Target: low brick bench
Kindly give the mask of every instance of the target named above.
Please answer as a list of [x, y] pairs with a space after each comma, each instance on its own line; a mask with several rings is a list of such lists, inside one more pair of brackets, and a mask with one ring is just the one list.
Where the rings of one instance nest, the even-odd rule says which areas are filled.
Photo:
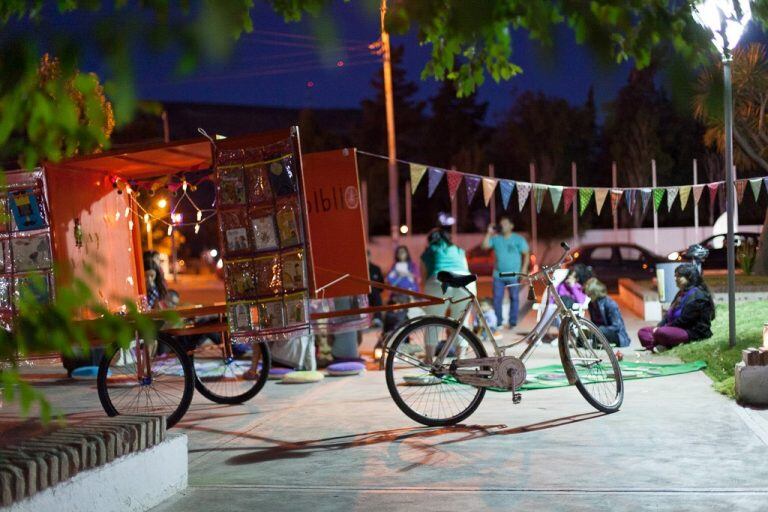
[[[165, 418], [161, 416], [119, 416], [112, 418], [105, 418], [60, 428], [0, 449], [0, 508], [14, 505], [13, 509], [25, 510], [17, 506], [24, 504], [24, 500], [33, 499], [41, 492], [67, 482], [78, 475], [103, 468], [126, 457], [160, 445], [166, 440]], [[186, 463], [186, 449], [184, 458]]]

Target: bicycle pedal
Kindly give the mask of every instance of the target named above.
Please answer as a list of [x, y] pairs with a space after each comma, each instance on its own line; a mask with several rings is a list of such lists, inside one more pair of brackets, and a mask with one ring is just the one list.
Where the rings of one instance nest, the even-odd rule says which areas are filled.
[[513, 404], [519, 404], [522, 400], [522, 395], [521, 393], [513, 392], [512, 394], [512, 398]]

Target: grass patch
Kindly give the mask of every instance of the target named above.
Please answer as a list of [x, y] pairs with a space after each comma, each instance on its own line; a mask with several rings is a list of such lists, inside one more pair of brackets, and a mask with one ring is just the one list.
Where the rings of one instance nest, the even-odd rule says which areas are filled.
[[718, 305], [716, 318], [712, 323], [713, 336], [708, 339], [679, 346], [668, 352], [686, 362], [702, 360], [708, 364], [705, 372], [714, 382], [713, 387], [719, 392], [733, 398], [735, 394], [734, 381], [734, 365], [741, 360], [741, 351], [749, 347], [757, 347], [762, 345], [763, 323], [768, 321], [768, 301], [754, 301], [736, 304], [736, 311], [737, 345], [731, 349], [728, 345], [728, 313], [726, 305]]
[[[768, 290], [768, 276], [736, 274], [736, 282], [737, 286], [754, 287], [764, 287]], [[723, 274], [717, 274], [713, 275], [705, 272], [705, 281], [710, 288], [722, 289], [727, 288], [727, 275]]]

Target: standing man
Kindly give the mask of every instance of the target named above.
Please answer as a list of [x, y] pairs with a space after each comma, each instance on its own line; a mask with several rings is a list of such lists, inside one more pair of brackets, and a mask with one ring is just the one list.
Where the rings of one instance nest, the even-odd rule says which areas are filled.
[[[507, 272], [528, 273], [529, 261], [529, 246], [524, 237], [513, 232], [514, 225], [510, 217], [504, 215], [499, 218], [500, 233], [498, 235], [494, 225], [489, 225], [488, 230], [482, 244], [483, 249], [493, 249], [495, 254], [495, 265], [493, 273], [493, 306], [500, 324], [502, 320], [502, 307], [505, 289], [510, 285], [517, 283], [518, 278], [500, 278], [499, 273]], [[519, 300], [519, 289], [516, 285], [509, 287], [510, 306], [508, 320], [508, 329], [516, 326], [518, 320]]]

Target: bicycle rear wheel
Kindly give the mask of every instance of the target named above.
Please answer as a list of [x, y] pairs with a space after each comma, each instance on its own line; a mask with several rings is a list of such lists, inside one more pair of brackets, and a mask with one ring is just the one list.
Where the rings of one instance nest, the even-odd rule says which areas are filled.
[[570, 319], [565, 320], [560, 330], [559, 348], [562, 363], [567, 372], [575, 378], [575, 385], [584, 398], [599, 411], [610, 413], [618, 411], [623, 401], [624, 392], [621, 368], [614, 352], [606, 338], [594, 324], [586, 319], [578, 318], [576, 322]]
[[263, 388], [267, 380], [271, 364], [270, 352], [267, 344], [263, 342], [248, 344], [232, 343], [228, 336], [221, 344], [195, 349], [192, 356], [192, 360], [195, 371], [195, 388], [206, 398], [216, 403], [225, 404], [239, 404], [251, 399]]
[[[186, 353], [173, 339], [161, 337], [159, 339], [140, 343], [133, 342], [129, 348], [121, 349], [113, 346], [107, 349], [101, 361], [97, 377], [97, 388], [100, 401], [106, 413], [110, 416], [116, 416], [122, 414], [153, 414], [165, 416], [167, 428], [174, 426], [185, 414], [191, 402], [194, 390], [194, 370]], [[149, 358], [149, 372], [143, 371], [140, 377], [136, 362], [138, 349], [143, 369], [147, 367], [144, 358]]]
[[[441, 373], [432, 370], [432, 359], [441, 349], [444, 343], [451, 338], [459, 327], [458, 322], [444, 317], [420, 317], [405, 325], [396, 335], [387, 351], [385, 372], [388, 389], [394, 401], [405, 414], [414, 420], [428, 426], [453, 425], [465, 419], [475, 411], [484, 397], [485, 389], [459, 383], [447, 374], [448, 367], [452, 361], [458, 358], [467, 359], [486, 357], [486, 352], [480, 340], [466, 328], [462, 327], [443, 364]], [[473, 368], [461, 368], [468, 371]]]

